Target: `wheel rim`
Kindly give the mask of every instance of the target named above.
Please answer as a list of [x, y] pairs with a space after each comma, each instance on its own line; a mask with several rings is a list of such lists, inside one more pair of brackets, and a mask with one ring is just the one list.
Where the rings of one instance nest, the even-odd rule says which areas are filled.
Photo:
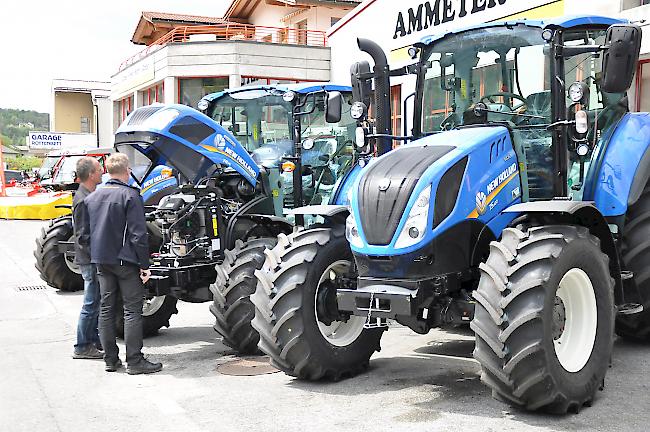
[[553, 315], [553, 341], [556, 355], [562, 367], [569, 372], [578, 372], [585, 366], [591, 356], [595, 341], [597, 326], [597, 308], [595, 295], [592, 283], [587, 274], [581, 269], [573, 268], [564, 275], [557, 290]]
[[[79, 266], [74, 262], [74, 255], [71, 255], [67, 253], [64, 253], [64, 260], [66, 265], [71, 272], [81, 275], [81, 270]], [[70, 241], [74, 241], [74, 236], [72, 236], [67, 240]]]
[[317, 306], [318, 298], [318, 294], [322, 284], [328, 279], [333, 280], [339, 275], [348, 274], [351, 264], [348, 260], [339, 260], [328, 266], [319, 279], [318, 286], [315, 292], [314, 305], [314, 312], [320, 332], [327, 342], [335, 346], [342, 347], [347, 346], [354, 342], [363, 331], [365, 322], [365, 317], [351, 316], [346, 322], [340, 321], [333, 321], [329, 326], [318, 320]]
[[146, 316], [150, 316], [156, 313], [162, 306], [165, 300], [166, 296], [155, 296], [147, 300], [145, 297], [143, 304], [143, 310], [142, 315], [146, 317]]

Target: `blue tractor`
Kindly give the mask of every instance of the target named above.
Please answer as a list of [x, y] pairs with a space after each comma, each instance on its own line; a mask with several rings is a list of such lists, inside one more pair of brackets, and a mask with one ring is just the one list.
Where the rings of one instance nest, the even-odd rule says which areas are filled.
[[190, 302], [211, 302], [210, 309], [215, 317], [215, 329], [223, 338], [223, 342], [241, 353], [257, 353], [257, 333], [251, 326], [254, 310], [249, 298], [255, 289], [254, 273], [264, 263], [264, 249], [274, 246], [278, 235], [291, 233], [295, 227], [307, 225], [317, 220], [318, 215], [288, 214], [292, 208], [310, 204], [342, 203], [346, 195], [340, 192], [355, 178], [358, 153], [353, 142], [357, 122], [349, 116], [353, 97], [349, 87], [310, 83], [306, 84], [267, 86], [250, 86], [207, 95], [199, 103], [199, 111], [183, 105], [156, 105], [136, 109], [116, 132], [115, 149], [128, 155], [137, 181], [150, 176], [153, 167], [164, 165], [172, 168], [179, 185], [177, 191], [164, 197], [147, 215], [152, 241], [152, 280], [148, 283], [144, 314], [144, 334], [154, 333], [163, 326], [168, 326], [178, 300]]
[[[423, 334], [436, 327], [469, 325], [476, 335], [475, 359], [482, 365], [481, 378], [497, 398], [525, 409], [564, 413], [592, 403], [609, 367], [615, 330], [622, 337], [648, 339], [650, 332], [650, 182], [650, 115], [629, 112], [627, 95], [639, 57], [641, 29], [625, 21], [593, 15], [540, 21], [515, 21], [485, 24], [423, 39], [410, 50], [416, 64], [389, 73], [417, 75], [412, 131], [409, 143], [371, 162], [352, 186], [346, 230], [353, 261], [318, 241], [319, 231], [309, 232], [318, 246], [287, 249], [260, 279], [256, 315], [262, 348], [283, 371], [303, 379], [336, 378], [362, 370], [378, 346], [389, 319]], [[374, 54], [376, 69], [387, 69], [378, 46], [369, 41], [360, 41], [361, 48]], [[359, 139], [385, 136], [384, 132], [361, 128]], [[325, 272], [316, 277], [304, 261]], [[357, 82], [369, 75], [359, 72]]]

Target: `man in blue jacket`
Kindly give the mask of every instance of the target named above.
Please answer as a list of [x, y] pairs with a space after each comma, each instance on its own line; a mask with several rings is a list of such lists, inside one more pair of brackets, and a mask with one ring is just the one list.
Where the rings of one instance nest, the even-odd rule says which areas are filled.
[[126, 155], [118, 153], [110, 156], [106, 162], [106, 167], [111, 179], [102, 187], [85, 199], [89, 217], [91, 260], [97, 266], [101, 295], [101, 308], [99, 322], [100, 337], [105, 353], [106, 372], [114, 372], [122, 365], [115, 339], [115, 313], [121, 313], [118, 307], [120, 297], [124, 310], [124, 339], [126, 346], [127, 374], [141, 374], [159, 372], [163, 364], [150, 362], [143, 357], [142, 312], [144, 293], [143, 284], [150, 278], [148, 237], [145, 219], [144, 205], [138, 189], [128, 185], [130, 174], [129, 160]]

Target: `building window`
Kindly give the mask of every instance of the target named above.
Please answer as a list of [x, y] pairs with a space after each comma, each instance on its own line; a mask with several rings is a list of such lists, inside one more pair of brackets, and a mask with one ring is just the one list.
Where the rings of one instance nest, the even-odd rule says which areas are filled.
[[339, 22], [341, 18], [333, 17], [331, 17], [331, 27], [332, 27]]
[[301, 21], [296, 24], [297, 36], [297, 43], [301, 45], [306, 45], [307, 43], [307, 20], [302, 20], [304, 21]]
[[122, 123], [126, 118], [132, 111], [134, 106], [134, 96], [132, 95], [122, 99], [118, 101], [119, 111], [119, 123]]
[[80, 122], [80, 132], [83, 133], [90, 133], [90, 125], [89, 118], [87, 117], [81, 117]]
[[[391, 87], [391, 110], [392, 132], [393, 135], [402, 135], [402, 110], [401, 85], [396, 85]], [[393, 141], [393, 148], [398, 146], [402, 143], [398, 141]]]
[[164, 82], [159, 83], [140, 92], [140, 102], [139, 106], [144, 106], [149, 105], [155, 103], [164, 103]]
[[222, 91], [229, 86], [229, 77], [212, 77], [210, 78], [178, 78], [178, 103], [193, 107], [196, 107], [200, 99], [204, 96], [211, 93]]
[[650, 0], [624, 0], [621, 2], [622, 6], [622, 10], [625, 10], [634, 8], [650, 4]]
[[290, 84], [294, 84], [299, 83], [304, 81], [297, 80], [288, 78], [272, 78], [262, 77], [246, 76], [242, 76], [240, 82], [242, 86], [267, 85]]

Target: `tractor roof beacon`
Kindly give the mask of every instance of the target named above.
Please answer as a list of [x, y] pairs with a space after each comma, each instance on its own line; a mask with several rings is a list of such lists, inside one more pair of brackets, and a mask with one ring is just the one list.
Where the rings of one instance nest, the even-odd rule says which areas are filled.
[[198, 110], [182, 105], [152, 105], [135, 110], [116, 132], [116, 149], [129, 155], [134, 177], [139, 182], [157, 166], [164, 165], [171, 168], [180, 185], [177, 191], [163, 198], [158, 206], [147, 214], [152, 242], [152, 279], [147, 285], [147, 301], [144, 308], [144, 328], [146, 334], [154, 333], [163, 326], [168, 326], [177, 299], [190, 302], [211, 302], [210, 309], [215, 317], [215, 329], [227, 344], [241, 353], [256, 353], [258, 336], [250, 323], [254, 310], [249, 298], [255, 288], [253, 273], [262, 266], [265, 248], [275, 246], [278, 234], [292, 232], [296, 226], [309, 225], [318, 219], [311, 215], [289, 213], [291, 209], [308, 204], [342, 204], [347, 196], [345, 192], [358, 173], [359, 152], [355, 151], [353, 141], [356, 124], [349, 114], [352, 98], [350, 87], [312, 83], [282, 86], [249, 86], [208, 95], [200, 101]]
[[[562, 413], [591, 404], [609, 366], [614, 326], [621, 336], [645, 338], [650, 334], [650, 312], [644, 308], [650, 299], [648, 227], [650, 160], [649, 114], [628, 112], [626, 92], [631, 84], [640, 51], [641, 28], [618, 19], [586, 16], [540, 21], [516, 21], [485, 24], [423, 39], [412, 51], [416, 64], [389, 73], [418, 75], [412, 127], [411, 143], [374, 160], [353, 185], [346, 233], [359, 275], [345, 287], [334, 277], [335, 294], [316, 296], [314, 308], [319, 325], [327, 325], [332, 316], [347, 324], [362, 319], [362, 330], [337, 340], [359, 354], [324, 363], [340, 348], [333, 337], [283, 339], [280, 323], [274, 328], [275, 346], [260, 345], [284, 370], [307, 380], [322, 376], [302, 364], [293, 347], [312, 353], [311, 363], [325, 365], [330, 376], [357, 370], [359, 366], [345, 361], [366, 363], [373, 352], [360, 346], [363, 335], [393, 319], [421, 334], [434, 327], [469, 324], [477, 336], [474, 356], [482, 366], [481, 378], [499, 399], [527, 409]], [[276, 287], [293, 276], [284, 269], [273, 277]], [[360, 48], [379, 50], [371, 41], [359, 40]], [[365, 129], [359, 135], [378, 136]]]

